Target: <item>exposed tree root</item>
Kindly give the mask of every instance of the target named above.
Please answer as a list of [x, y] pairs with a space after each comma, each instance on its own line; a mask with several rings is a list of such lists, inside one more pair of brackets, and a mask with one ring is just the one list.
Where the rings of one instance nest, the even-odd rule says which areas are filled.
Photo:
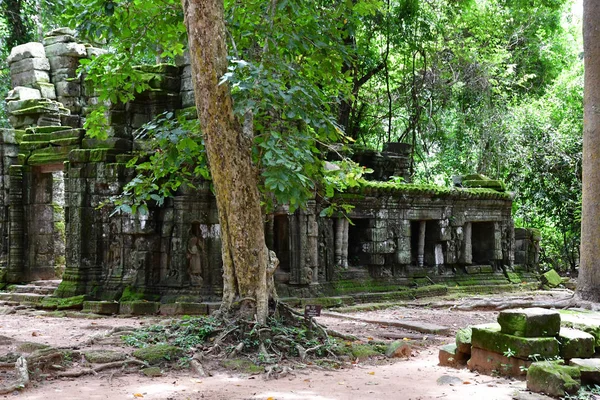
[[130, 359], [128, 360], [119, 361], [103, 364], [93, 368], [87, 368], [74, 371], [70, 371], [62, 372], [56, 374], [57, 377], [78, 377], [91, 374], [96, 375], [97, 373], [107, 369], [118, 368], [124, 368], [131, 365], [146, 366], [148, 365], [142, 361]]
[[14, 391], [22, 389], [30, 383], [29, 375], [27, 363], [26, 359], [20, 356], [14, 364], [15, 370], [17, 375], [17, 379], [13, 382], [5, 385], [0, 386], [0, 394], [5, 394], [14, 392]]

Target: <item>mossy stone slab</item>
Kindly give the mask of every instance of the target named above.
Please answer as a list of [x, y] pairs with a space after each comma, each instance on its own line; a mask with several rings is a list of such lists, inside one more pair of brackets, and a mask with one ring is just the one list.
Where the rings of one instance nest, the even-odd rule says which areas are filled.
[[88, 362], [102, 364], [107, 363], [125, 360], [127, 358], [126, 354], [121, 352], [110, 350], [91, 350], [83, 352], [83, 354]]
[[600, 348], [600, 313], [584, 312], [575, 312], [571, 310], [561, 310], [561, 326], [572, 328], [591, 334], [595, 339], [595, 347]]
[[568, 328], [561, 328], [558, 340], [560, 343], [560, 351], [561, 357], [565, 359], [578, 358], [585, 358], [590, 357], [594, 354], [595, 342], [595, 338], [590, 334], [576, 329]]
[[552, 288], [557, 287], [562, 283], [562, 279], [558, 273], [553, 269], [550, 270], [546, 272], [547, 273], [542, 274], [540, 278], [543, 284], [548, 286]]
[[502, 333], [492, 328], [482, 328], [472, 327], [472, 347], [475, 347], [506, 355], [526, 360], [530, 358], [529, 356], [534, 354], [539, 357], [550, 358], [558, 356], [560, 352], [559, 344], [556, 338], [552, 337], [540, 337], [532, 338], [520, 337]]
[[103, 315], [109, 315], [118, 314], [119, 310], [119, 303], [112, 301], [87, 301], [83, 303], [83, 312], [88, 312]]
[[439, 352], [439, 366], [445, 366], [455, 368], [460, 368], [466, 366], [467, 362], [469, 358], [469, 355], [458, 351], [456, 344], [449, 344], [442, 347]]
[[533, 392], [540, 393], [544, 393], [551, 396], [559, 397], [563, 397], [568, 394], [576, 394], [581, 385], [580, 378], [581, 374], [579, 369], [575, 367], [563, 365], [563, 361], [554, 362], [544, 361], [534, 363], [529, 367], [527, 375], [527, 389]]
[[541, 308], [529, 308], [525, 309], [518, 309], [501, 311], [498, 317], [498, 322], [501, 327], [501, 332], [506, 334], [523, 337], [554, 337], [559, 334], [561, 321], [560, 314], [558, 311], [549, 310]]
[[569, 365], [575, 367], [579, 369], [581, 374], [581, 383], [585, 385], [600, 385], [600, 359], [582, 358], [574, 358], [569, 361]]
[[459, 329], [456, 335], [456, 346], [459, 352], [469, 355], [471, 354], [471, 346], [472, 328], [470, 327]]
[[172, 361], [176, 358], [182, 354], [182, 350], [177, 347], [171, 345], [163, 344], [158, 345], [150, 346], [144, 348], [138, 349], [133, 352], [133, 356], [152, 365], [154, 364], [158, 364], [162, 362]]
[[139, 315], [148, 315], [155, 314], [159, 311], [160, 303], [156, 302], [140, 301], [131, 301], [129, 302], [121, 302], [119, 310], [120, 314]]

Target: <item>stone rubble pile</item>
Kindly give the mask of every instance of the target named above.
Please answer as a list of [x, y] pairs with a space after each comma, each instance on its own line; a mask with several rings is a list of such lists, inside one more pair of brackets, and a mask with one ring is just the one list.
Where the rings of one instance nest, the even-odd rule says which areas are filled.
[[499, 375], [517, 377], [526, 377], [528, 390], [555, 396], [563, 396], [577, 392], [582, 384], [600, 384], [600, 359], [591, 357], [600, 352], [600, 315], [576, 311], [559, 312], [540, 308], [529, 308], [501, 311], [496, 323], [473, 326], [459, 330], [456, 336], [456, 342], [442, 347], [439, 353], [440, 365], [458, 368], [466, 366], [471, 370], [490, 375]]

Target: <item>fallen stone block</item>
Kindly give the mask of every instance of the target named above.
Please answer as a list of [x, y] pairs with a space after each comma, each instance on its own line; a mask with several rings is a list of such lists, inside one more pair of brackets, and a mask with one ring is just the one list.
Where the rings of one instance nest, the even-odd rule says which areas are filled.
[[472, 349], [476, 347], [497, 353], [526, 360], [528, 360], [530, 355], [535, 354], [542, 358], [551, 358], [556, 357], [560, 354], [559, 344], [556, 338], [541, 337], [531, 338], [519, 337], [502, 333], [498, 330], [494, 330], [494, 328], [484, 328], [472, 327]]
[[83, 303], [83, 312], [87, 312], [102, 315], [111, 315], [119, 313], [119, 303], [112, 301], [87, 301]]
[[471, 355], [471, 344], [472, 330], [471, 326], [466, 328], [463, 328], [458, 331], [456, 335], [456, 344], [458, 351], [464, 354]]
[[549, 310], [541, 308], [528, 308], [526, 309], [518, 309], [501, 311], [497, 320], [501, 327], [501, 332], [506, 334], [523, 337], [553, 337], [559, 335], [561, 320], [560, 315], [558, 311]]
[[471, 350], [471, 356], [467, 363], [468, 368], [472, 371], [476, 371], [480, 373], [488, 375], [499, 374], [505, 376], [514, 376], [512, 377], [525, 376], [527, 373], [527, 369], [533, 362], [513, 357], [507, 357], [502, 354], [474, 347]]
[[600, 317], [588, 312], [575, 312], [571, 310], [563, 310], [561, 313], [561, 326], [572, 328], [591, 334], [595, 339], [595, 347], [600, 349]]
[[600, 385], [600, 359], [592, 359], [590, 358], [586, 359], [574, 358], [569, 361], [569, 365], [575, 367], [579, 369], [581, 374], [581, 383], [585, 385]]
[[560, 343], [560, 351], [561, 357], [565, 359], [578, 358], [585, 358], [590, 357], [594, 354], [595, 342], [595, 338], [590, 334], [576, 329], [566, 328], [561, 328], [558, 339]]
[[70, 35], [74, 36], [76, 35], [76, 31], [70, 28], [66, 27], [61, 27], [54, 29], [46, 33], [46, 37], [55, 36], [66, 35]]
[[529, 368], [527, 374], [527, 389], [534, 392], [540, 393], [544, 393], [551, 396], [562, 397], [568, 394], [576, 394], [581, 385], [580, 378], [580, 372], [578, 368], [570, 366], [565, 366], [562, 361], [543, 361], [533, 363]]
[[386, 357], [393, 358], [410, 358], [412, 354], [412, 350], [411, 346], [407, 343], [403, 341], [395, 341], [390, 343], [386, 349], [385, 353]]
[[7, 62], [9, 65], [24, 59], [29, 58], [45, 58], [46, 56], [43, 44], [36, 42], [32, 42], [24, 44], [13, 47], [8, 58], [7, 57]]
[[160, 304], [160, 315], [208, 315], [208, 306], [203, 303], [179, 302], [175, 302], [177, 303]]
[[156, 302], [140, 301], [133, 301], [129, 302], [120, 302], [119, 312], [120, 314], [139, 315], [148, 315], [155, 314], [159, 311], [160, 303]]
[[562, 283], [562, 280], [558, 273], [553, 269], [550, 270], [546, 272], [547, 273], [542, 274], [540, 278], [543, 284], [548, 286], [552, 288], [557, 287]]
[[439, 366], [445, 366], [455, 368], [461, 368], [466, 366], [470, 355], [458, 351], [456, 344], [449, 344], [442, 347], [439, 351]]

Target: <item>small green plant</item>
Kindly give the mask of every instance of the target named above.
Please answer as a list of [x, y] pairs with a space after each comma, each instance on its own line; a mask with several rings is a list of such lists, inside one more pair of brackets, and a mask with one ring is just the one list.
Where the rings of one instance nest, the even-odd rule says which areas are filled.
[[509, 358], [515, 356], [516, 352], [513, 350], [509, 348], [502, 354], [506, 357]]

